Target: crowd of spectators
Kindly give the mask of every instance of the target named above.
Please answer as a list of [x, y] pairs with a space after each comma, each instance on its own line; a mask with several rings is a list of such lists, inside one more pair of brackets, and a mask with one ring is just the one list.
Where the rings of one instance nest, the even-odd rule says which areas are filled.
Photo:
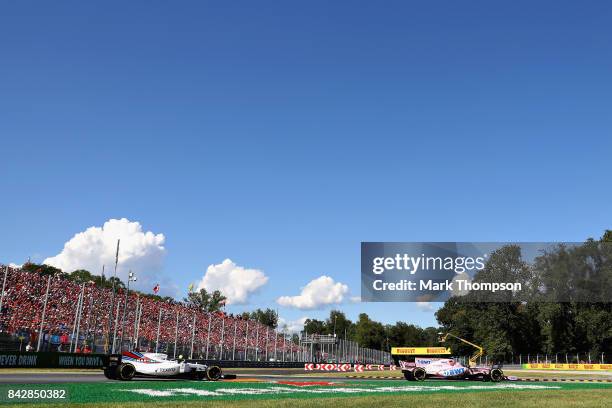
[[[118, 320], [116, 336], [118, 346], [120, 337], [127, 344], [144, 351], [155, 348], [159, 330], [159, 351], [174, 350], [175, 344], [183, 350], [190, 349], [193, 340], [194, 355], [215, 357], [242, 359], [280, 359], [282, 355], [298, 354], [298, 347], [286, 335], [256, 321], [243, 319], [222, 312], [206, 313], [189, 304], [172, 300], [165, 302], [130, 291], [123, 321], [126, 293], [122, 288], [117, 289], [113, 308], [111, 312], [112, 290], [89, 282], [80, 284], [67, 278], [65, 274], [44, 275], [38, 272], [9, 267], [0, 317], [0, 331], [20, 338], [27, 350], [37, 349], [46, 291], [49, 282], [49, 291], [42, 332], [41, 351], [67, 351], [71, 348], [81, 352], [103, 352], [115, 336], [110, 330], [116, 319]], [[83, 295], [81, 316], [78, 322], [76, 316], [81, 291]], [[0, 282], [4, 276], [4, 266], [0, 266]], [[139, 334], [137, 343], [135, 337], [135, 331]], [[75, 335], [77, 326], [79, 334]]]

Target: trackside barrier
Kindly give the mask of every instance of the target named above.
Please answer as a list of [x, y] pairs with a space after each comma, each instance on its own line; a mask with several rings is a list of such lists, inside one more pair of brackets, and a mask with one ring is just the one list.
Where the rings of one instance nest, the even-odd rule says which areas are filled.
[[380, 371], [384, 370], [384, 365], [372, 364], [367, 364], [365, 367], [366, 370], [376, 370]]
[[0, 368], [23, 368], [27, 367], [36, 368], [100, 368], [104, 366], [108, 359], [108, 355], [102, 354], [65, 353], [49, 352], [0, 352]]
[[223, 368], [304, 368], [304, 362], [293, 362], [271, 361], [256, 361], [234, 360], [194, 359], [188, 359], [187, 362], [192, 362], [210, 365], [217, 365]]
[[612, 370], [612, 364], [563, 364], [541, 363], [535, 363], [531, 364], [523, 364], [522, 367], [524, 369], [539, 369], [562, 370]]
[[[385, 371], [385, 366], [381, 365], [367, 364], [368, 365], [356, 364], [352, 365], [347, 363], [342, 364], [310, 363], [304, 363], [304, 371], [337, 371], [344, 372], [351, 371], [351, 369], [356, 372], [363, 372], [364, 370], [368, 370], [375, 371], [373, 370], [381, 371]], [[395, 370], [398, 368], [393, 365], [389, 367], [389, 370]]]

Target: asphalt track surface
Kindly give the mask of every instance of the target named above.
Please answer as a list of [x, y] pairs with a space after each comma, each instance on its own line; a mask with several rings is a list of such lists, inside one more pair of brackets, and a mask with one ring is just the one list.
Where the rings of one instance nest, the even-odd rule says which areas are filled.
[[[98, 372], [80, 372], [76, 373], [56, 372], [6, 373], [0, 372], [0, 383], [9, 384], [40, 384], [63, 383], [81, 382], [94, 383], [98, 382], [103, 383], [111, 383], [116, 381], [106, 379], [101, 370]], [[295, 375], [294, 371], [290, 372], [281, 370], [271, 370], [261, 375], [261, 371], [257, 374], [243, 371], [237, 372], [238, 380], [247, 379], [251, 378], [264, 381], [276, 381], [284, 379], [298, 382], [307, 381], [317, 381], [340, 382], [347, 381], [347, 378], [341, 378], [320, 377], [313, 375], [294, 377], [289, 375]], [[133, 381], [173, 381], [176, 379], [142, 378], [134, 378]], [[228, 369], [225, 373], [230, 374], [234, 374]]]
[[[40, 384], [63, 383], [81, 382], [92, 383], [110, 383], [115, 381], [109, 380], [103, 375], [102, 370], [98, 371], [93, 370], [84, 372], [39, 372], [3, 373], [0, 369], [0, 384]], [[251, 378], [256, 380], [269, 381], [287, 380], [299, 382], [310, 381], [345, 382], [349, 378], [339, 377], [333, 377], [317, 376], [315, 373], [309, 374], [300, 373], [295, 370], [279, 369], [267, 369], [263, 373], [261, 369], [241, 369], [234, 372], [230, 367], [223, 373], [230, 374], [236, 374], [239, 380], [243, 380]], [[171, 379], [136, 378], [132, 381], [167, 381]], [[529, 371], [536, 372], [534, 371], [547, 372], [543, 370], [528, 370], [521, 377], [529, 377]], [[384, 375], [383, 373], [373, 372], [372, 375]], [[367, 378], [362, 379], [372, 381], [377, 381], [377, 379]], [[555, 373], [550, 372], [550, 377], [555, 377]], [[589, 374], [583, 371], [574, 373]], [[602, 376], [598, 378], [611, 378], [608, 376]], [[349, 380], [361, 380], [358, 378], [352, 378]]]

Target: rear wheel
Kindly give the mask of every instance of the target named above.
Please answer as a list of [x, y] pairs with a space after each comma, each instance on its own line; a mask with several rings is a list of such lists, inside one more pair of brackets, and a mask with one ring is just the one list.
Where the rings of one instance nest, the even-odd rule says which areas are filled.
[[113, 380], [117, 379], [117, 376], [116, 367], [107, 367], [103, 370], [106, 378], [109, 379]]
[[491, 381], [494, 382], [498, 382], [502, 381], [503, 377], [503, 373], [501, 369], [495, 368], [491, 370], [489, 376]]
[[424, 368], [420, 367], [418, 367], [413, 371], [413, 375], [416, 381], [424, 381], [426, 378], [426, 372]]
[[412, 371], [403, 371], [404, 378], [409, 381], [414, 381], [415, 379], [413, 375]]
[[208, 380], [212, 381], [216, 381], [220, 379], [222, 375], [222, 371], [220, 367], [216, 366], [210, 366], [206, 371], [206, 376]]
[[131, 380], [134, 376], [136, 372], [135, 367], [131, 364], [124, 363], [119, 366], [117, 371], [119, 379], [122, 380], [127, 381]]

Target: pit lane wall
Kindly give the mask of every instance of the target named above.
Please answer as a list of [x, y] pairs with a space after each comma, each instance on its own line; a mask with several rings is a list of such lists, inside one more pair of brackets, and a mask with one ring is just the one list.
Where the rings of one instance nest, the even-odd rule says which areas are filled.
[[3, 368], [101, 368], [109, 356], [102, 354], [61, 353], [54, 352], [0, 352], [0, 369]]
[[522, 364], [522, 369], [534, 369], [557, 370], [593, 370], [612, 371], [612, 364], [564, 364], [542, 363], [532, 363], [528, 364]]

